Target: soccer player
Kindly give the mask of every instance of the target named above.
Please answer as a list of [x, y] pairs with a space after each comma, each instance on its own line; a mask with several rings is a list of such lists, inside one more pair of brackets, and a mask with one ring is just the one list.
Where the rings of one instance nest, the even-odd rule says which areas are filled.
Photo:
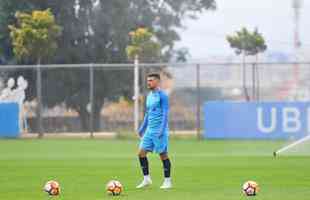
[[143, 181], [136, 188], [143, 188], [153, 183], [152, 182], [149, 172], [149, 168], [147, 156], [147, 152], [154, 152], [159, 154], [161, 160], [163, 165], [164, 175], [164, 180], [161, 189], [167, 189], [172, 187], [171, 179], [170, 175], [171, 163], [169, 159], [167, 150], [168, 150], [169, 133], [168, 132], [168, 119], [169, 107], [168, 96], [164, 91], [159, 88], [160, 80], [160, 75], [155, 73], [147, 75], [147, 86], [150, 91], [147, 97], [146, 102], [146, 110], [143, 122], [138, 131], [138, 133], [141, 139], [140, 143], [138, 156], [144, 177]]

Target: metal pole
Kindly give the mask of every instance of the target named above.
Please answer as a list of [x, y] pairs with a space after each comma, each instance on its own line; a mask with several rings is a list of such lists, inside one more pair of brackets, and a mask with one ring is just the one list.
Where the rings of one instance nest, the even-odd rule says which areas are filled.
[[37, 79], [36, 83], [37, 91], [37, 118], [38, 136], [40, 138], [44, 137], [43, 136], [42, 121], [43, 123], [42, 116], [42, 78], [40, 60], [39, 63], [37, 66], [36, 71]]
[[93, 64], [90, 64], [89, 73], [90, 77], [89, 81], [90, 79], [90, 92], [89, 96], [90, 108], [90, 117], [89, 122], [90, 124], [89, 123], [90, 131], [90, 137], [92, 138], [94, 137], [93, 132], [94, 134], [94, 122], [93, 124], [94, 120], [94, 73]]
[[137, 54], [135, 57], [134, 64], [134, 130], [136, 131], [138, 130], [139, 116], [139, 62]]
[[260, 73], [258, 64], [257, 63], [256, 69], [256, 73], [257, 77], [256, 75], [257, 87], [257, 94], [256, 92], [257, 101], [260, 101], [260, 78], [259, 73]]
[[293, 4], [292, 6], [294, 10], [294, 40], [295, 56], [295, 60], [296, 64], [294, 66], [294, 74], [295, 88], [293, 89], [297, 89], [299, 86], [299, 78], [300, 80], [299, 73], [300, 75], [299, 69], [300, 71], [298, 63], [300, 58], [299, 56], [301, 44], [299, 32], [300, 32], [300, 11], [302, 7], [302, 1], [300, 0], [293, 0]]
[[196, 110], [197, 108], [196, 113], [197, 113], [196, 120], [196, 129], [197, 139], [202, 139], [201, 136], [201, 126], [200, 122], [201, 118], [200, 119], [201, 112], [200, 107], [201, 109], [201, 98], [200, 81], [200, 66], [198, 63], [196, 66], [196, 83], [197, 95]]
[[246, 80], [247, 75], [246, 72], [247, 72], [246, 68], [245, 59], [245, 52], [243, 49], [242, 53], [243, 61], [243, 88], [246, 101], [249, 101], [250, 99], [247, 86], [247, 78]]
[[254, 63], [252, 65], [252, 98], [255, 102], [256, 98], [256, 67]]
[[146, 70], [146, 66], [141, 66], [141, 70], [142, 76], [141, 74], [142, 80], [142, 85], [141, 83], [142, 89], [142, 91], [141, 91], [143, 99], [142, 97], [142, 107], [143, 119], [144, 117], [144, 116], [146, 108], [146, 74], [147, 74]]

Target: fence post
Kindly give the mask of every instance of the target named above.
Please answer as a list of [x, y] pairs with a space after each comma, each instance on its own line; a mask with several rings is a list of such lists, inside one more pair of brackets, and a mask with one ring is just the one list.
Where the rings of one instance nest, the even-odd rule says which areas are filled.
[[89, 124], [90, 138], [94, 138], [94, 67], [92, 63], [91, 63], [89, 67], [89, 101], [90, 109]]
[[200, 81], [200, 64], [197, 64], [196, 67], [196, 85], [197, 93], [196, 112], [196, 130], [197, 138], [198, 140], [202, 139], [201, 134], [201, 123], [200, 125], [201, 119], [201, 98]]
[[36, 83], [37, 93], [37, 117], [38, 137], [41, 138], [43, 137], [42, 122], [43, 122], [42, 117], [42, 80], [41, 65], [39, 61], [39, 65], [38, 63], [36, 70], [37, 79]]
[[252, 63], [252, 98], [255, 102], [256, 98], [257, 100], [256, 95], [256, 68], [255, 63]]
[[136, 131], [138, 130], [139, 116], [139, 63], [138, 56], [135, 56], [134, 65], [134, 131]]
[[257, 88], [256, 97], [257, 97], [257, 101], [260, 101], [260, 77], [259, 72], [260, 74], [258, 63], [256, 66], [256, 79], [257, 83], [256, 81], [257, 85], [256, 83]]
[[90, 82], [90, 91], [89, 95], [90, 111], [89, 125], [90, 129], [90, 137], [92, 138], [94, 137], [93, 132], [94, 134], [94, 112], [93, 114], [94, 110], [94, 71], [93, 64], [90, 64], [89, 70]]

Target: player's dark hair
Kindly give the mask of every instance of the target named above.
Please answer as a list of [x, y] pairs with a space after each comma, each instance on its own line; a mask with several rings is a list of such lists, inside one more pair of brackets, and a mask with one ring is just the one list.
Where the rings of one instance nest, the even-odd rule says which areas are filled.
[[156, 73], [151, 73], [146, 76], [148, 77], [153, 77], [159, 80], [160, 80], [160, 74]]

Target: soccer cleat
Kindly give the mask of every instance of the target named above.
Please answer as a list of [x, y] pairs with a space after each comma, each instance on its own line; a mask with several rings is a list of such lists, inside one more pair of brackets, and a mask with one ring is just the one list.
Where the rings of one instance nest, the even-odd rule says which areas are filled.
[[170, 178], [165, 178], [165, 179], [161, 187], [159, 188], [162, 189], [167, 189], [172, 188], [172, 183]]
[[135, 187], [137, 188], [140, 189], [138, 188], [143, 188], [148, 186], [152, 184], [152, 180], [149, 178], [144, 179], [138, 186]]

